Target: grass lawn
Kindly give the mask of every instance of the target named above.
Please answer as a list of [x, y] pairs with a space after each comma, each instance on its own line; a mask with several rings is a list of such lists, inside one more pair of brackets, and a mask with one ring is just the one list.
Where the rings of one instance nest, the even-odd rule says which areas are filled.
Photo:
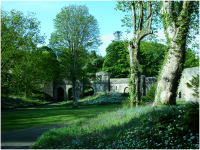
[[111, 149], [167, 149], [199, 149], [199, 102], [182, 102], [178, 101], [176, 106], [152, 106], [151, 103], [145, 103], [141, 106], [132, 108], [124, 107], [119, 103], [126, 99], [123, 95], [117, 94], [101, 94], [79, 100], [79, 109], [72, 109], [72, 102], [64, 102], [58, 105], [48, 106], [36, 108], [32, 108], [13, 110], [3, 110], [1, 114], [1, 120], [2, 122], [1, 127], [2, 131], [8, 131], [28, 128], [36, 126], [44, 126], [72, 122], [74, 123], [64, 127], [56, 129], [55, 128], [43, 133], [38, 139], [35, 144], [30, 147], [34, 149]]
[[31, 108], [16, 110], [17, 109], [7, 110], [3, 110], [1, 113], [1, 131], [7, 131], [23, 129], [29, 128], [37, 126], [46, 126], [51, 125], [60, 124], [68, 122], [81, 120], [94, 117], [95, 115], [96, 114], [103, 113], [107, 111], [111, 111], [114, 109], [122, 107], [122, 104], [102, 105], [81, 106], [77, 109], [70, 108], [72, 107], [72, 105], [66, 104], [61, 104], [59, 105], [55, 105], [36, 108]]

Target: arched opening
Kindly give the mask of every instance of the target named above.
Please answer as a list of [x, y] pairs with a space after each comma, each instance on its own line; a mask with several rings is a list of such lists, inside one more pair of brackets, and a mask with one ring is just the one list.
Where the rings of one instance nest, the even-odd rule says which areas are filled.
[[73, 95], [72, 88], [69, 88], [68, 91], [68, 100], [73, 100]]
[[57, 101], [64, 101], [64, 91], [62, 87], [59, 87], [57, 90]]
[[93, 88], [88, 86], [88, 87], [85, 88], [84, 92], [84, 96], [89, 96], [94, 95], [94, 89]]
[[124, 93], [129, 93], [129, 90], [127, 86], [124, 90]]

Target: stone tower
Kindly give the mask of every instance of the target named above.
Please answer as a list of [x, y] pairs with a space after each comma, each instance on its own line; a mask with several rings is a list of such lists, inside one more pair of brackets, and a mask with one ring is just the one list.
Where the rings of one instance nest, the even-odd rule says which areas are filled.
[[96, 88], [95, 86], [95, 90], [96, 89], [95, 93], [100, 92], [109, 92], [110, 90], [110, 73], [108, 72], [98, 72], [97, 71], [96, 76], [99, 80], [95, 83]]

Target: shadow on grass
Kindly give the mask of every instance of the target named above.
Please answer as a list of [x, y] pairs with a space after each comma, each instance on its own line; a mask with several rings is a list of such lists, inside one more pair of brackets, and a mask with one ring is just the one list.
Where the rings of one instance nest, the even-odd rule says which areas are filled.
[[32, 108], [16, 110], [4, 111], [1, 112], [1, 130], [3, 131], [7, 131], [23, 129], [29, 128], [37, 126], [45, 126], [50, 125], [61, 124], [75, 120], [79, 120], [91, 118], [92, 117], [96, 114], [102, 113], [107, 111], [111, 111], [117, 107], [119, 108], [123, 107], [119, 104], [115, 104], [113, 105], [103, 105], [97, 106], [99, 105], [87, 106], [81, 106], [80, 105], [78, 109], [73, 109], [72, 106], [68, 105], [54, 105], [36, 108]]

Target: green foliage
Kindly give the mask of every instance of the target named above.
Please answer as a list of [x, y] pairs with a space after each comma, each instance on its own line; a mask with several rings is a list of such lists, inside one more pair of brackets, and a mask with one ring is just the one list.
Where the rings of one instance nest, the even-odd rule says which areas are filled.
[[[99, 36], [99, 32], [98, 23], [96, 19], [89, 12], [88, 8], [84, 5], [69, 5], [67, 8], [66, 6], [61, 9], [61, 12], [56, 15], [56, 19], [54, 19], [54, 26], [55, 30], [51, 35], [50, 43], [52, 47], [55, 47], [58, 54], [64, 49], [68, 49], [72, 51], [77, 50], [78, 47], [82, 47], [87, 50], [90, 49], [96, 49], [101, 43], [100, 37]], [[68, 54], [72, 55], [72, 52]], [[62, 43], [64, 42], [65, 44]]]
[[193, 101], [186, 103], [186, 105], [179, 110], [180, 114], [180, 118], [179, 123], [181, 126], [181, 127], [186, 129], [190, 128], [191, 130], [191, 132], [198, 132], [199, 130], [198, 125], [199, 127], [199, 122], [196, 120], [199, 120], [199, 103], [197, 102], [191, 102]]
[[86, 72], [86, 76], [89, 78], [93, 79], [96, 78], [96, 72], [100, 72], [101, 71], [103, 67], [103, 63], [105, 58], [100, 55], [98, 55], [95, 51], [91, 51], [88, 55], [87, 61], [85, 65], [84, 65], [82, 69]]
[[[125, 107], [129, 108], [136, 107], [137, 102], [135, 101], [137, 100], [130, 100], [130, 98], [129, 98], [126, 100], [121, 102], [122, 106]], [[143, 106], [146, 105], [144, 101], [142, 100], [140, 100], [140, 102], [139, 106]], [[132, 104], [132, 105], [129, 104], [133, 103]]]
[[141, 41], [140, 43], [139, 56], [139, 60], [142, 71], [141, 75], [142, 74], [148, 77], [150, 77], [157, 76], [162, 64], [162, 63], [164, 60], [165, 53], [167, 52], [167, 47], [162, 44], [157, 43], [153, 42]]
[[191, 81], [190, 79], [190, 83], [186, 83], [187, 87], [192, 88], [194, 92], [192, 95], [198, 98], [199, 98], [199, 74], [195, 77], [194, 75]]
[[[163, 62], [165, 54], [167, 51], [167, 47], [162, 44], [157, 43], [153, 42], [141, 41], [140, 43], [139, 56], [139, 60], [142, 72], [140, 73], [148, 77], [157, 76]], [[111, 49], [113, 49], [113, 51], [111, 51], [112, 55], [108, 53], [107, 54], [105, 58], [103, 71], [109, 71], [114, 79], [114, 77], [129, 77], [130, 75], [131, 74], [127, 71], [124, 73], [118, 72], [122, 69], [125, 69], [117, 67], [120, 66], [120, 62], [119, 64], [116, 59], [117, 57], [116, 51], [120, 51], [119, 46], [117, 46], [117, 50], [113, 48], [113, 43], [115, 42], [111, 43], [107, 49], [108, 52]], [[128, 51], [126, 47], [128, 46], [125, 46], [127, 57], [127, 58], [121, 59], [122, 61], [124, 64], [127, 68], [126, 70], [128, 70], [129, 64], [130, 64]]]
[[[177, 107], [167, 107], [162, 110], [162, 109], [159, 110], [155, 108], [155, 111], [151, 114], [155, 113], [150, 118], [146, 118], [143, 122], [146, 124], [140, 128], [144, 128], [143, 129], [150, 127], [149, 129], [144, 131], [145, 132], [140, 132], [137, 134], [142, 134], [141, 138], [146, 139], [150, 139], [153, 141], [157, 140], [156, 141], [160, 145], [157, 145], [152, 142], [148, 143], [148, 147], [155, 148], [158, 146], [163, 149], [164, 148], [177, 148], [181, 149], [188, 148], [195, 148], [198, 142], [199, 122], [198, 123], [199, 117], [199, 103], [197, 102], [190, 102], [185, 104]], [[174, 139], [175, 143], [169, 142], [171, 141], [167, 139]]]
[[142, 97], [145, 99], [145, 102], [153, 102], [155, 98], [155, 94], [157, 86], [157, 82], [153, 84], [149, 89], [146, 94], [147, 95]]
[[[88, 55], [87, 51], [83, 48], [80, 47], [73, 51], [69, 49], [63, 49], [62, 52], [60, 52], [58, 60], [60, 64], [61, 75], [60, 73], [61, 80], [62, 79], [69, 79], [73, 78], [82, 79], [80, 78], [84, 76], [84, 70], [82, 70], [82, 68], [86, 62], [84, 61], [88, 59]], [[71, 57], [76, 54], [74, 53], [79, 53], [79, 55], [77, 57], [73, 56], [75, 57]], [[80, 61], [77, 61], [78, 60]]]
[[39, 84], [45, 84], [53, 80], [55, 76], [54, 75], [54, 71], [53, 66], [49, 65], [53, 59], [50, 55], [40, 53], [37, 49], [37, 45], [44, 43], [44, 36], [40, 36], [40, 23], [36, 17], [34, 13], [30, 13], [26, 16], [20, 11], [13, 10], [9, 12], [2, 11], [1, 18], [1, 54], [2, 58], [1, 63], [1, 82], [2, 92], [7, 94], [11, 93], [20, 94], [24, 94], [25, 97], [30, 95], [32, 89], [41, 89]]
[[[129, 108], [133, 106], [133, 107], [136, 106], [136, 101], [134, 100], [130, 100], [130, 98], [129, 98], [126, 100], [121, 102], [122, 106], [125, 107]], [[130, 105], [132, 102], [132, 106]]]
[[126, 43], [125, 41], [113, 41], [106, 49], [107, 55], [105, 57], [105, 62], [104, 60], [102, 71], [105, 71], [110, 72], [111, 75], [109, 76], [112, 78], [125, 78], [129, 77], [130, 71], [129, 72], [130, 68], [129, 55]]
[[130, 96], [129, 95], [129, 93], [122, 93], [121, 96], [126, 97]]
[[199, 55], [196, 55], [196, 52], [193, 50], [189, 48], [186, 50], [185, 59], [184, 68], [182, 69], [194, 67], [198, 67], [199, 65]]

